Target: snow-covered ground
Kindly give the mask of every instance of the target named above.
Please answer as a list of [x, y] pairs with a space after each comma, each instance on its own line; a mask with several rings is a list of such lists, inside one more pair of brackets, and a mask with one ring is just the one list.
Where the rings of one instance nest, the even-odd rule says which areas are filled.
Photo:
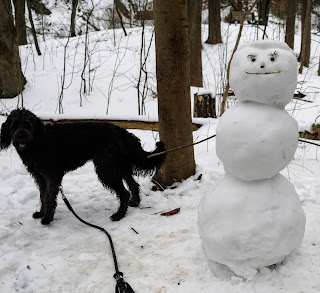
[[[112, 222], [109, 218], [119, 205], [115, 195], [104, 189], [96, 177], [93, 166], [89, 163], [64, 177], [63, 184], [66, 195], [77, 213], [87, 221], [102, 226], [108, 230], [113, 238], [120, 268], [124, 273], [125, 279], [136, 292], [238, 292], [249, 293], [294, 292], [315, 293], [320, 291], [320, 213], [318, 148], [304, 143], [299, 144], [294, 160], [282, 173], [295, 186], [307, 218], [305, 237], [300, 247], [291, 254], [282, 265], [272, 268], [263, 268], [251, 281], [235, 276], [225, 267], [217, 265], [214, 274], [210, 271], [197, 229], [197, 215], [199, 202], [204, 193], [224, 173], [222, 165], [215, 153], [215, 139], [195, 146], [195, 156], [197, 167], [195, 176], [163, 192], [151, 190], [151, 177], [140, 178], [142, 204], [137, 208], [129, 208], [126, 217], [118, 222]], [[32, 214], [39, 206], [38, 190], [14, 149], [0, 152], [0, 292], [114, 292], [115, 282], [112, 277], [114, 273], [113, 263], [108, 240], [104, 234], [80, 223], [67, 209], [60, 197], [54, 221], [48, 226], [42, 226], [39, 221], [32, 218]], [[79, 94], [83, 64], [85, 35], [70, 39], [66, 52], [66, 79], [62, 105], [64, 114], [59, 114], [58, 100], [61, 90], [64, 62], [64, 46], [68, 40], [47, 37], [40, 44], [43, 55], [37, 56], [34, 47], [28, 45], [21, 48], [22, 67], [28, 81], [23, 94], [23, 105], [41, 117], [63, 118], [68, 117], [116, 117], [132, 119], [138, 115], [137, 91], [135, 87], [139, 72], [141, 31], [136, 28], [128, 31], [129, 35], [125, 38], [121, 30], [91, 33], [89, 50], [91, 54], [90, 69], [86, 69], [86, 79], [91, 81], [92, 91], [86, 95], [82, 95], [82, 107]], [[320, 78], [316, 75], [320, 51], [320, 37], [312, 35], [311, 66], [300, 75], [297, 90], [308, 94], [305, 98], [313, 103], [294, 100], [286, 107], [290, 114], [298, 120], [301, 129], [315, 121], [319, 114], [320, 96]], [[203, 60], [204, 90], [221, 94], [219, 82], [225, 74], [222, 69], [229, 57], [234, 45], [239, 26], [223, 24], [225, 44], [217, 46], [203, 45]], [[205, 125], [194, 133], [194, 140], [198, 141], [215, 133], [218, 119], [204, 119]], [[150, 150], [154, 148], [157, 132], [132, 130], [141, 140], [145, 149]], [[150, 92], [146, 104], [145, 120], [157, 120], [157, 102]], [[147, 65], [149, 73], [149, 87], [156, 91], [154, 42]], [[0, 100], [0, 113], [7, 113], [18, 105], [22, 107], [22, 97], [9, 100]], [[242, 42], [256, 39], [256, 29], [245, 25]], [[277, 27], [271, 27], [268, 31], [269, 38], [284, 40]], [[170, 217], [159, 216], [161, 212], [175, 209], [181, 208], [180, 213]], [[146, 44], [151, 38], [152, 30], [149, 26], [146, 31]], [[301, 48], [297, 35], [295, 48]], [[192, 95], [197, 91], [202, 89], [192, 88]], [[5, 117], [0, 116], [0, 123], [5, 122]], [[204, 41], [206, 31], [204, 26]]]

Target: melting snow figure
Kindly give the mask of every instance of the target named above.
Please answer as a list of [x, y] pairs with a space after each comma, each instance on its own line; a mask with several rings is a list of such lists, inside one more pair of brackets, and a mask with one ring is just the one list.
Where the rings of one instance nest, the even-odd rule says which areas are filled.
[[298, 144], [298, 124], [284, 109], [293, 96], [297, 80], [297, 62], [294, 53], [284, 42], [269, 41], [258, 41], [241, 46], [235, 54], [231, 64], [230, 75], [230, 85], [240, 103], [230, 109], [221, 117], [217, 129], [216, 151], [218, 156], [224, 164], [225, 176], [205, 194], [200, 203], [199, 210], [198, 227], [205, 251], [210, 261], [221, 263], [227, 266], [238, 275], [251, 279], [259, 268], [282, 262], [287, 255], [301, 243], [305, 229], [305, 215], [294, 187], [285, 177], [279, 174], [292, 160]]

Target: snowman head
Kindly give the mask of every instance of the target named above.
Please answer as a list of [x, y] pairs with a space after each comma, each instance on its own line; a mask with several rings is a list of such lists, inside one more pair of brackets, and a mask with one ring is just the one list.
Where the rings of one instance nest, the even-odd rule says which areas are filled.
[[234, 90], [236, 97], [239, 101], [252, 101], [277, 106], [283, 108], [289, 103], [293, 96], [297, 81], [297, 60], [295, 54], [286, 43], [278, 41], [266, 40], [261, 41], [257, 41], [240, 46], [236, 52], [231, 63], [229, 80], [231, 88]]

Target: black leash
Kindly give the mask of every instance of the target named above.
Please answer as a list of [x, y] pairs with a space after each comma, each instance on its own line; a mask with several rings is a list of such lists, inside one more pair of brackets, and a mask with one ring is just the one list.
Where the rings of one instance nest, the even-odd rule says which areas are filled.
[[62, 198], [68, 208], [78, 220], [85, 224], [89, 226], [97, 229], [105, 233], [107, 236], [109, 240], [113, 258], [115, 270], [116, 272], [113, 277], [114, 277], [117, 283], [115, 289], [115, 293], [134, 293], [134, 292], [130, 285], [124, 281], [123, 277], [123, 273], [119, 271], [118, 266], [116, 255], [112, 239], [109, 233], [103, 228], [89, 223], [85, 221], [76, 214], [69, 202], [65, 196], [62, 187], [59, 188], [62, 196]]
[[208, 140], [217, 136], [215, 135], [217, 134], [213, 135], [202, 140], [188, 145], [182, 146], [175, 148], [171, 149], [161, 152], [153, 154], [148, 156], [147, 158], [149, 158], [161, 155], [167, 153], [178, 150], [190, 147], [194, 145], [196, 145]]

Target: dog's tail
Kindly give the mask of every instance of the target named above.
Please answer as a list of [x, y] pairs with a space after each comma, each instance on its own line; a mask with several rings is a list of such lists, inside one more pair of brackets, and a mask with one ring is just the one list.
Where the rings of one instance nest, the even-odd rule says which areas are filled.
[[147, 152], [142, 149], [140, 155], [138, 159], [135, 163], [134, 166], [134, 170], [136, 175], [146, 175], [151, 173], [156, 169], [160, 168], [160, 167], [164, 162], [166, 158], [166, 154], [162, 154], [157, 156], [155, 156], [148, 158], [148, 156], [155, 154], [160, 153], [165, 151], [165, 147], [163, 142], [161, 141], [156, 143], [156, 149], [152, 152]]

